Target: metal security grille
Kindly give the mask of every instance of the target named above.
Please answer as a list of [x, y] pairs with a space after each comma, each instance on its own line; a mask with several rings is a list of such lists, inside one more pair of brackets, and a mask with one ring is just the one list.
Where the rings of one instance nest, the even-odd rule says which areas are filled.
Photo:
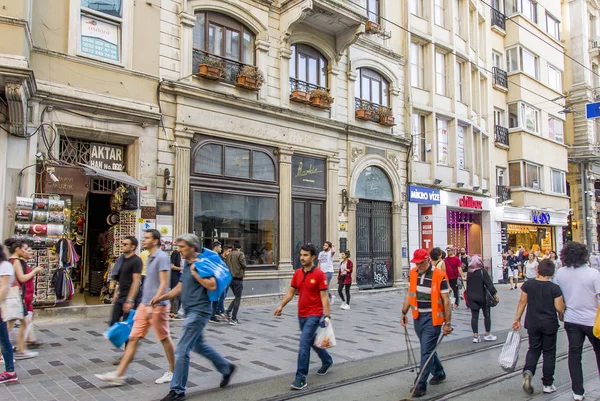
[[91, 184], [91, 192], [98, 194], [111, 194], [115, 192], [119, 185], [119, 183], [115, 181], [104, 179], [92, 179]]
[[388, 202], [361, 200], [357, 206], [356, 217], [357, 222], [356, 227], [357, 242], [356, 263], [356, 276], [357, 284], [360, 289], [369, 289], [393, 286], [393, 258], [392, 213], [392, 205]]
[[68, 139], [64, 137], [60, 137], [60, 150], [59, 157], [61, 161], [76, 165], [79, 163], [89, 164], [90, 156], [90, 142], [88, 141], [76, 139]]

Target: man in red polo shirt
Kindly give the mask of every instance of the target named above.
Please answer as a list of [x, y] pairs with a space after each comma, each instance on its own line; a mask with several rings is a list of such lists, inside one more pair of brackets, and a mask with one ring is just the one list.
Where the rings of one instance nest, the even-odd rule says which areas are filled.
[[307, 387], [306, 377], [309, 369], [311, 346], [322, 361], [322, 367], [318, 370], [317, 375], [326, 375], [333, 364], [333, 359], [325, 349], [318, 348], [313, 345], [319, 324], [323, 321], [324, 325], [328, 325], [330, 317], [330, 307], [328, 293], [327, 276], [318, 268], [314, 267], [314, 262], [318, 251], [312, 244], [301, 246], [300, 255], [301, 269], [297, 269], [292, 279], [290, 288], [280, 304], [274, 312], [275, 316], [280, 316], [284, 307], [292, 300], [297, 289], [299, 294], [298, 307], [298, 315], [301, 332], [296, 378], [290, 387], [294, 390], [301, 390]]

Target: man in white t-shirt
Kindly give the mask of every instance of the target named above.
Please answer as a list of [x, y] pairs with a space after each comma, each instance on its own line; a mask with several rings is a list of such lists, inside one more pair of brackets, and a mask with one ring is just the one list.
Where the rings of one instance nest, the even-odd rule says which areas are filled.
[[[335, 253], [334, 247], [332, 243], [328, 241], [326, 241], [323, 246], [323, 251], [320, 252], [318, 258], [318, 263], [317, 267], [326, 274], [328, 282], [328, 287], [330, 289], [330, 284], [332, 279], [334, 270], [333, 263], [333, 257]], [[328, 289], [328, 294], [332, 306], [335, 300], [335, 295], [332, 295], [330, 290]]]
[[573, 397], [574, 401], [580, 401], [584, 399], [583, 373], [582, 368], [582, 350], [586, 336], [591, 343], [595, 353], [599, 371], [600, 371], [600, 340], [593, 335], [593, 328], [598, 308], [598, 298], [600, 294], [600, 272], [588, 266], [589, 252], [584, 244], [576, 242], [568, 242], [561, 251], [561, 261], [564, 267], [555, 272], [554, 282], [559, 285], [564, 297], [567, 309], [564, 315], [565, 329], [567, 333], [569, 344], [569, 370], [572, 383]]

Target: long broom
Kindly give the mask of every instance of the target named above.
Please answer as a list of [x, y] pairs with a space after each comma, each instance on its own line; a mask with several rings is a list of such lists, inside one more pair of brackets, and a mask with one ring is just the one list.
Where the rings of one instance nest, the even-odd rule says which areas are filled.
[[[416, 391], [418, 383], [422, 376], [425, 369], [432, 359], [435, 354], [436, 354], [438, 346], [440, 345], [442, 341], [445, 336], [446, 335], [442, 334], [439, 339], [433, 351], [428, 358], [422, 368], [421, 368], [414, 385], [412, 388], [410, 397], [408, 398], [401, 399], [400, 401], [411, 401], [413, 400], [414, 392]], [[408, 335], [408, 331], [406, 327], [405, 326], [406, 334], [407, 335]], [[413, 353], [413, 357], [414, 359], [414, 355]], [[415, 361], [416, 363], [416, 359], [415, 357]], [[410, 354], [409, 357], [410, 359]]]

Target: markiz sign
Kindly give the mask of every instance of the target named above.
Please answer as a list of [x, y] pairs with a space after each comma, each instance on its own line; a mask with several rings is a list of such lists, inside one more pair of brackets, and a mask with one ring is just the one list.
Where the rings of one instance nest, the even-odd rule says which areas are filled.
[[440, 204], [440, 189], [430, 188], [410, 185], [409, 188], [409, 201], [412, 202], [427, 204]]
[[531, 219], [532, 223], [536, 224], [545, 225], [549, 225], [550, 223], [550, 213], [546, 212], [536, 211], [532, 211], [531, 214]]
[[466, 208], [479, 209], [483, 209], [482, 201], [476, 200], [471, 196], [463, 196], [463, 197], [459, 199], [458, 203], [460, 207]]
[[115, 146], [96, 143], [90, 143], [90, 155], [89, 164], [91, 167], [114, 171], [123, 171], [123, 164], [124, 148], [119, 146]]

